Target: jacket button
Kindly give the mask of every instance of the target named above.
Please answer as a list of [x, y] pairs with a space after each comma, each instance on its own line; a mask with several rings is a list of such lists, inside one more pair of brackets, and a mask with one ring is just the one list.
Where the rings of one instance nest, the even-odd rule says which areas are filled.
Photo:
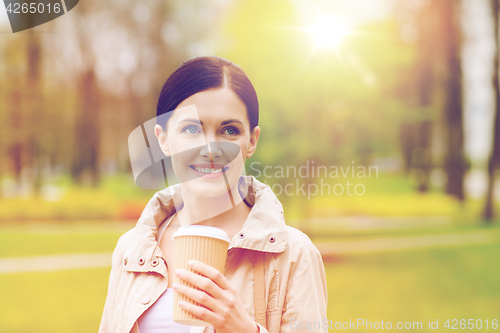
[[150, 301], [150, 297], [146, 295], [145, 295], [141, 297], [141, 303], [145, 305], [149, 303]]
[[154, 267], [158, 266], [159, 262], [159, 260], [155, 259], [152, 261], [152, 266]]
[[140, 258], [139, 261], [139, 265], [144, 265], [145, 261], [143, 258]]
[[243, 233], [240, 233], [239, 236], [240, 239], [243, 239], [245, 237]]
[[123, 261], [125, 266], [126, 264], [127, 266], [128, 258], [127, 257], [123, 259], [125, 260]]
[[274, 237], [270, 237], [269, 240], [270, 243], [274, 243], [275, 242], [275, 238]]

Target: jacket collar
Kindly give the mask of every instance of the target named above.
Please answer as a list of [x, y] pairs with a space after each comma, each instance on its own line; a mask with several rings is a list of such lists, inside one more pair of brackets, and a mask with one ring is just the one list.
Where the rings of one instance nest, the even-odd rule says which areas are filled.
[[[240, 194], [251, 210], [240, 231], [230, 241], [228, 249], [240, 248], [258, 251], [279, 253], [285, 250], [287, 243], [286, 227], [282, 206], [270, 187], [260, 182], [252, 176], [240, 176], [238, 187]], [[128, 271], [150, 271], [150, 263], [161, 253], [156, 239], [156, 235], [159, 225], [177, 211], [174, 201], [182, 203], [180, 183], [156, 192], [143, 211], [133, 232], [132, 239], [127, 248], [124, 255], [128, 262], [126, 266]]]

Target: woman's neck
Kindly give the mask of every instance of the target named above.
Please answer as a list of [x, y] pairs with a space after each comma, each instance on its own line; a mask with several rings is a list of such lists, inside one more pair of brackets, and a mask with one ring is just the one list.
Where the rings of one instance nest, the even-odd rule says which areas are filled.
[[233, 236], [229, 234], [240, 230], [248, 215], [251, 209], [246, 204], [239, 193], [237, 186], [229, 192], [227, 192], [220, 196], [214, 197], [206, 197], [190, 195], [186, 190], [182, 192], [184, 207], [178, 213], [179, 222], [181, 226], [197, 223], [204, 225], [213, 226], [226, 230], [230, 238]]

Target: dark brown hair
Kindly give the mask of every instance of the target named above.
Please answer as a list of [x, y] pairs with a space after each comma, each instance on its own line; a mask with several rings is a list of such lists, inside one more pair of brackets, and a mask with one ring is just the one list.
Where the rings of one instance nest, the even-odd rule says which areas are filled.
[[169, 77], [163, 87], [159, 97], [157, 108], [157, 124], [161, 125], [164, 131], [166, 131], [167, 123], [174, 109], [183, 101], [187, 98], [199, 92], [214, 88], [228, 87], [233, 90], [246, 106], [249, 123], [251, 132], [258, 125], [259, 111], [258, 101], [255, 89], [245, 73], [239, 66], [228, 60], [220, 57], [212, 56], [204, 56], [190, 59], [182, 63]]

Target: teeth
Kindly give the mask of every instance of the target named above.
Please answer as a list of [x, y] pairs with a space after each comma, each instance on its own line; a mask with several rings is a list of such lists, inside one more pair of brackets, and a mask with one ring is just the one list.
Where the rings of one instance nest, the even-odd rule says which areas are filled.
[[208, 174], [213, 173], [218, 173], [222, 172], [222, 169], [206, 168], [201, 168], [195, 167], [195, 170], [199, 172]]

